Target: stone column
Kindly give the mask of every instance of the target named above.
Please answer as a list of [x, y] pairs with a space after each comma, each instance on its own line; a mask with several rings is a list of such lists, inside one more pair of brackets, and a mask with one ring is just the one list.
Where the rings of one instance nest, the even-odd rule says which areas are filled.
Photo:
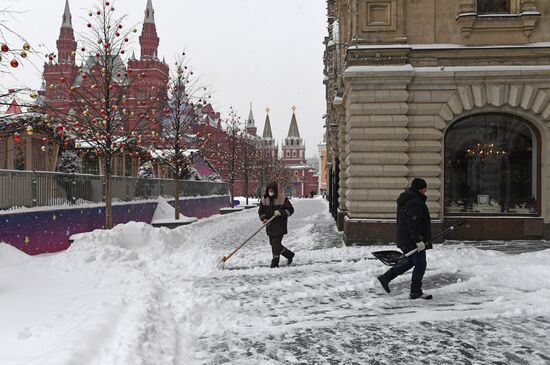
[[338, 126], [338, 147], [339, 169], [339, 186], [338, 195], [339, 197], [338, 202], [337, 223], [337, 227], [340, 232], [344, 229], [344, 218], [347, 214], [346, 201], [347, 177], [346, 148], [346, 113], [341, 99], [340, 102], [335, 104], [336, 115]]
[[442, 152], [443, 131], [447, 125], [440, 115], [441, 109], [454, 92], [452, 86], [446, 87], [442, 85], [437, 86], [437, 80], [430, 79], [423, 81], [417, 79], [418, 83], [411, 86], [409, 101], [409, 135], [408, 139], [409, 147], [408, 151], [409, 159], [408, 165], [409, 171], [409, 182], [416, 177], [424, 178], [428, 184], [428, 199], [427, 204], [433, 218], [439, 219], [443, 218], [443, 208], [440, 201], [443, 189], [442, 182]]
[[409, 173], [407, 165], [409, 158], [407, 154], [408, 148], [408, 96], [407, 86], [412, 77], [413, 71], [351, 72], [347, 74], [346, 127], [346, 161], [347, 171], [346, 207], [348, 211], [344, 232], [347, 242], [365, 242], [392, 241], [396, 235], [394, 223], [396, 207], [396, 199], [406, 186]]

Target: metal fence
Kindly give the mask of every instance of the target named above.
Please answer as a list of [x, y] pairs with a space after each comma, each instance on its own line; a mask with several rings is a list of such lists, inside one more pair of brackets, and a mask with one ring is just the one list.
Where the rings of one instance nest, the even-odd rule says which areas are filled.
[[[103, 202], [105, 191], [103, 176], [79, 174], [69, 174], [50, 172], [43, 172], [0, 170], [0, 210], [46, 206], [72, 205]], [[112, 180], [113, 184], [113, 201], [128, 201], [146, 199], [154, 199], [160, 196], [169, 198], [175, 196], [175, 180], [153, 179], [144, 179], [132, 177], [124, 177], [114, 176]], [[219, 195], [229, 195], [228, 187], [225, 183], [205, 181], [185, 180], [180, 182], [180, 197]]]

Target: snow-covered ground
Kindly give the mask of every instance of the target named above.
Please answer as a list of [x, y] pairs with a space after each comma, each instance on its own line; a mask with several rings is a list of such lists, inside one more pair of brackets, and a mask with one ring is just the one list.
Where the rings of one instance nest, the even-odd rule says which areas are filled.
[[295, 264], [276, 270], [268, 269], [270, 249], [264, 234], [259, 235], [227, 262], [223, 271], [216, 269], [217, 261], [259, 227], [256, 210], [209, 218], [172, 231], [134, 223], [81, 236], [67, 252], [31, 258], [4, 244], [0, 244], [0, 365], [91, 364], [95, 365], [180, 364], [550, 364], [550, 248], [545, 242], [521, 242], [439, 245], [428, 254], [428, 270], [425, 280], [425, 291], [434, 294], [435, 300], [408, 300], [409, 275], [396, 279], [390, 295], [384, 294], [374, 277], [387, 268], [371, 257], [370, 252], [382, 247], [344, 247], [322, 199], [293, 200], [297, 212], [290, 220], [290, 232], [283, 243], [296, 252]]

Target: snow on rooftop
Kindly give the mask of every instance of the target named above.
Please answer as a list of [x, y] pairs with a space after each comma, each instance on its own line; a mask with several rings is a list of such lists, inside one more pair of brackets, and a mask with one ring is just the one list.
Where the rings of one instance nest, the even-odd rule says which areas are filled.
[[429, 67], [414, 67], [409, 64], [406, 65], [392, 65], [376, 66], [372, 65], [366, 66], [350, 66], [345, 70], [344, 74], [349, 76], [355, 73], [365, 73], [388, 72], [401, 72], [405, 71], [426, 72], [484, 72], [527, 71], [550, 71], [550, 65], [494, 65], [472, 66]]
[[409, 49], [418, 50], [441, 49], [493, 49], [516, 48], [545, 48], [550, 47], [550, 42], [536, 42], [517, 45], [497, 45], [475, 46], [471, 46], [456, 44], [445, 44], [441, 43], [425, 44], [373, 44], [355, 45], [348, 47], [351, 49]]

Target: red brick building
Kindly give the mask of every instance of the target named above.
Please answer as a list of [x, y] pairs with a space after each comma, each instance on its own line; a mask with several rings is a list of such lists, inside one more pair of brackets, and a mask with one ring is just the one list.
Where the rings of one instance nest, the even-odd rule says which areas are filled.
[[[66, 0], [59, 37], [56, 43], [57, 49], [57, 57], [52, 56], [44, 65], [43, 78], [43, 88], [39, 93], [43, 103], [49, 105], [45, 112], [52, 117], [59, 115], [78, 114], [83, 111], [76, 98], [71, 98], [69, 89], [73, 89], [80, 95], [94, 95], [93, 77], [88, 76], [95, 71], [100, 71], [101, 66], [92, 54], [78, 66], [76, 56], [80, 50], [75, 38], [69, 1]], [[152, 0], [148, 0], [146, 6], [143, 27], [139, 38], [140, 50], [140, 59], [135, 58], [135, 52], [126, 63], [120, 56], [116, 56], [113, 60], [118, 70], [117, 74], [113, 76], [117, 82], [113, 83], [114, 88], [128, 88], [127, 95], [127, 110], [138, 111], [145, 105], [149, 108], [153, 97], [158, 100], [154, 106], [154, 119], [160, 120], [167, 96], [167, 85], [169, 78], [169, 66], [158, 58], [158, 49], [160, 40], [157, 34]], [[129, 157], [120, 157], [114, 161], [116, 175], [136, 175], [140, 162]], [[144, 125], [150, 130], [160, 131], [160, 124], [151, 125], [149, 121], [137, 119], [144, 114], [135, 112], [136, 117], [129, 116], [124, 127], [132, 130], [136, 124]], [[92, 154], [83, 158], [84, 171], [90, 173], [101, 173], [102, 165], [97, 157]]]

